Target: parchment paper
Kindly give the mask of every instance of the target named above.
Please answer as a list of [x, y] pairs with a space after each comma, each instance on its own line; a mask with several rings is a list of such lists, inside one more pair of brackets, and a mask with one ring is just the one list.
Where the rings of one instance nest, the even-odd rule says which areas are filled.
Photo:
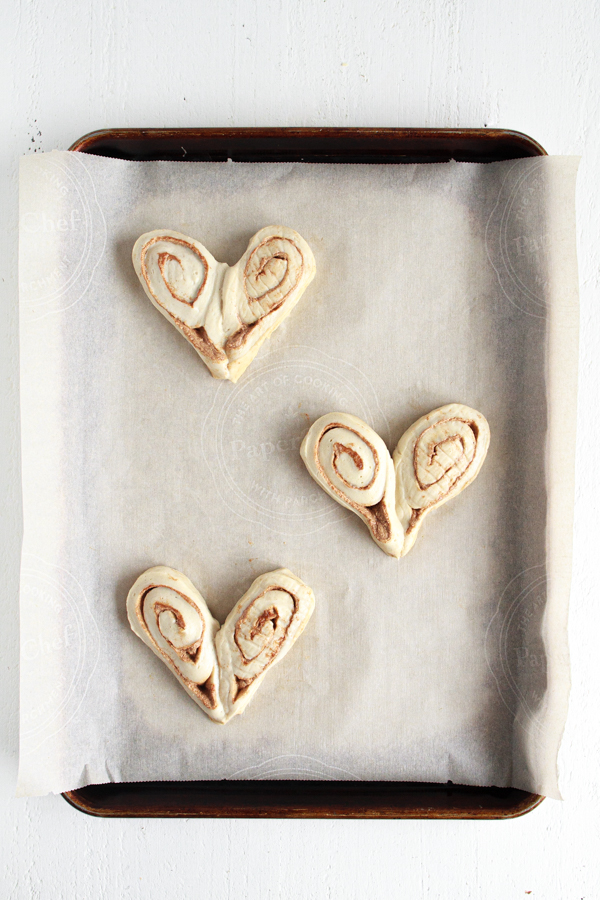
[[[125, 162], [63, 151], [25, 157], [21, 167], [20, 264], [24, 534], [21, 599], [21, 794], [43, 794], [106, 781], [245, 778], [384, 779], [512, 786], [558, 797], [556, 757], [566, 714], [569, 681], [566, 624], [570, 574], [578, 320], [574, 219], [576, 159], [549, 157], [482, 165], [341, 165]], [[160, 563], [190, 576], [220, 622], [258, 574], [285, 565], [313, 587], [317, 600], [312, 621], [292, 651], [268, 676], [247, 711], [223, 728], [207, 720], [160, 661], [129, 631], [125, 609], [126, 592], [143, 569]], [[309, 242], [317, 260], [317, 276], [292, 315], [270, 340], [237, 385], [213, 380], [193, 349], [148, 302], [130, 263], [133, 243], [142, 232], [167, 227], [196, 237], [221, 261], [234, 264], [253, 233], [266, 224], [289, 224]], [[475, 407], [489, 419], [493, 439], [479, 479], [460, 496], [429, 516], [410, 555], [397, 562], [379, 550], [360, 521], [313, 484], [298, 455], [299, 445], [311, 421], [330, 410], [355, 413], [376, 429], [392, 451], [405, 429], [423, 413], [454, 400]]]

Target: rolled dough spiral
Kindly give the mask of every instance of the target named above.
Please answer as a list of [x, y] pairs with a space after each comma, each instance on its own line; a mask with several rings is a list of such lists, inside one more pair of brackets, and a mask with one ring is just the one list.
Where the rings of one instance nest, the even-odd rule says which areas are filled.
[[262, 344], [291, 312], [315, 274], [315, 261], [309, 246], [297, 232], [284, 226], [267, 226], [253, 236], [242, 258], [232, 267], [217, 261], [201, 243], [175, 231], [153, 231], [140, 236], [133, 249], [133, 265], [147, 295], [156, 308], [190, 341], [215, 378], [236, 381], [253, 359]]
[[300, 452], [305, 464], [315, 481], [340, 503], [360, 516], [369, 529], [374, 540], [389, 555], [397, 556], [401, 553], [403, 534], [395, 512], [394, 475], [392, 460], [384, 442], [366, 423], [354, 416], [343, 413], [333, 413], [322, 417], [314, 423], [303, 441]]
[[190, 696], [212, 720], [223, 723], [242, 712], [258, 688], [268, 669], [282, 659], [302, 632], [314, 608], [314, 596], [311, 589], [285, 568], [258, 577], [228, 616], [222, 628], [212, 616], [203, 598], [186, 576], [169, 567], [157, 566], [146, 571], [136, 580], [127, 597], [127, 613], [132, 630], [171, 670]]
[[428, 413], [410, 427], [400, 440], [391, 459], [386, 446], [379, 436], [362, 420], [345, 413], [331, 413], [320, 418], [311, 427], [302, 444], [301, 455], [310, 474], [319, 485], [336, 500], [359, 515], [368, 526], [374, 540], [388, 554], [395, 557], [403, 556], [410, 550], [426, 514], [458, 494], [477, 476], [488, 450], [490, 435], [488, 423], [482, 414], [462, 404], [450, 404]]

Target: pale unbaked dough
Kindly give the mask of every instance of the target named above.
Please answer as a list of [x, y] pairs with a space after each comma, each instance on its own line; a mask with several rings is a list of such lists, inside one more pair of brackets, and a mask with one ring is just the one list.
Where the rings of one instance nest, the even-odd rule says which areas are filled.
[[254, 358], [262, 344], [290, 313], [315, 275], [315, 261], [310, 247], [298, 233], [286, 226], [267, 226], [254, 235], [241, 259], [232, 267], [216, 261], [204, 246], [188, 236], [172, 231], [154, 231], [144, 234], [136, 241], [132, 255], [134, 268], [147, 295], [154, 305], [192, 344], [215, 378], [236, 381]]
[[366, 423], [354, 416], [343, 413], [331, 413], [320, 418], [312, 425], [304, 439], [300, 452], [307, 469], [315, 481], [338, 502], [358, 514], [368, 527], [374, 540], [388, 554], [397, 558], [406, 554], [413, 545], [425, 515], [457, 495], [475, 479], [487, 454], [490, 436], [489, 425], [482, 414], [462, 404], [448, 404], [422, 417], [407, 430], [398, 443], [392, 459], [384, 442]]
[[168, 666], [190, 696], [213, 721], [225, 723], [244, 710], [270, 668], [283, 658], [303, 631], [313, 611], [314, 597], [312, 590], [288, 570], [283, 568], [259, 576], [231, 611], [222, 627], [212, 616], [202, 596], [186, 576], [169, 567], [157, 566], [144, 572], [136, 581], [128, 594], [127, 611], [132, 630]]

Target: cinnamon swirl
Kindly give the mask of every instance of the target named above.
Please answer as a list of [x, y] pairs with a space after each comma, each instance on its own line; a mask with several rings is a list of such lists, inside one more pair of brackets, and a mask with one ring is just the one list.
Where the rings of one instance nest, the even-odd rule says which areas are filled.
[[314, 596], [311, 590], [287, 569], [280, 569], [258, 577], [232, 610], [216, 637], [216, 646], [221, 676], [221, 693], [222, 701], [230, 717], [242, 712], [260, 685], [269, 669], [282, 660], [305, 628], [314, 608]]
[[310, 588], [287, 569], [281, 569], [259, 576], [232, 610], [222, 628], [212, 616], [203, 598], [186, 576], [165, 566], [157, 566], [146, 571], [136, 580], [127, 597], [127, 611], [131, 628], [168, 666], [190, 696], [213, 721], [224, 723], [243, 711], [262, 681], [268, 669], [283, 658], [302, 632], [314, 609], [314, 596]]
[[155, 231], [144, 234], [136, 242], [132, 255], [134, 267], [148, 297], [156, 307], [192, 344], [214, 377], [235, 382], [251, 362], [262, 344], [291, 312], [315, 274], [315, 261], [309, 246], [298, 233], [284, 226], [268, 226], [254, 235], [240, 261], [232, 267], [216, 261], [203, 245], [189, 237], [173, 231]]
[[354, 512], [364, 521], [376, 543], [389, 555], [399, 557], [402, 551], [403, 533], [395, 511], [395, 476], [391, 457], [383, 440], [365, 423], [353, 415], [342, 413], [332, 413], [322, 417], [315, 422], [305, 437], [300, 450], [303, 461], [314, 480], [339, 503]]
[[365, 423], [350, 414], [332, 413], [320, 418], [312, 425], [301, 446], [301, 456], [311, 476], [335, 500], [361, 517], [377, 544], [390, 556], [404, 556], [412, 547], [425, 514], [455, 496], [472, 482], [479, 472], [488, 450], [490, 435], [488, 423], [480, 413], [461, 404], [449, 404], [423, 416], [401, 438], [393, 454], [393, 462], [383, 440]]
[[426, 514], [456, 496], [476, 478], [485, 459], [489, 447], [490, 433], [488, 422], [482, 414], [464, 405], [455, 403], [434, 410], [421, 418], [408, 429], [398, 443], [393, 455], [396, 478], [396, 510], [405, 535], [402, 555], [406, 554], [413, 545], [420, 527]]

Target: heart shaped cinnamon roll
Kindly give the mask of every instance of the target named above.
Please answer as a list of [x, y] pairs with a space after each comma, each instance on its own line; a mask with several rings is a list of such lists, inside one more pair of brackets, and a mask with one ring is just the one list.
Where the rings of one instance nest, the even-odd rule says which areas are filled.
[[287, 569], [279, 569], [258, 577], [230, 613], [222, 627], [212, 616], [203, 598], [188, 578], [175, 570], [164, 566], [157, 566], [146, 571], [136, 580], [127, 597], [127, 613], [132, 630], [166, 663], [190, 696], [213, 721], [225, 723], [244, 710], [270, 668], [283, 658], [303, 631], [314, 609], [314, 595], [310, 588]]
[[306, 242], [298, 233], [284, 226], [268, 226], [254, 235], [241, 259], [233, 267], [217, 262], [203, 245], [189, 237], [172, 231], [155, 231], [144, 234], [136, 241], [132, 256], [135, 269], [147, 295], [155, 306], [190, 341], [215, 378], [236, 381], [251, 362], [262, 344], [290, 313], [313, 278], [316, 270], [313, 254]]
[[430, 412], [412, 425], [400, 439], [392, 458], [381, 438], [363, 421], [349, 414], [332, 413], [320, 418], [312, 425], [301, 446], [301, 456], [311, 476], [334, 499], [360, 516], [367, 525], [374, 540], [388, 554], [395, 557], [405, 556], [413, 545], [425, 515], [454, 497], [472, 482], [479, 472], [488, 450], [490, 435], [488, 423], [482, 414], [461, 404], [450, 404]]

